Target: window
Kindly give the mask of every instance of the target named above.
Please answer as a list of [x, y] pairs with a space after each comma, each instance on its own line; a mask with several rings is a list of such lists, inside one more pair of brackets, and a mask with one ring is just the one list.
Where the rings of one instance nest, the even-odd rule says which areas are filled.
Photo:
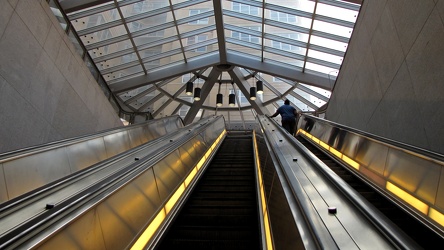
[[[143, 51], [143, 57], [141, 58], [145, 59], [148, 58], [148, 61], [150, 57], [155, 56], [161, 53], [162, 52], [162, 48], [161, 46], [157, 46]], [[148, 68], [151, 68], [156, 67], [160, 65], [160, 59], [156, 59], [158, 60], [151, 60], [143, 64]]]
[[[243, 106], [241, 105], [249, 104], [249, 102], [247, 98], [242, 92], [241, 90], [237, 90], [236, 99], [234, 100], [236, 100], [236, 104], [238, 104], [238, 106]], [[231, 89], [229, 91], [230, 95], [232, 93], [234, 93], [234, 91], [235, 90]], [[238, 101], [238, 97], [239, 99], [240, 105], [237, 103]]]
[[94, 27], [99, 25], [105, 23], [105, 21], [102, 15], [101, 14], [97, 14], [97, 15], [90, 16], [88, 19], [86, 28]]
[[133, 5], [133, 13], [140, 13], [147, 9], [147, 3], [144, 1], [140, 1], [142, 2], [138, 2]]
[[102, 41], [112, 37], [112, 36], [111, 32], [107, 29], [97, 32], [97, 36], [100, 42], [101, 41]]
[[259, 8], [257, 7], [252, 6], [235, 2], [233, 2], [232, 5], [232, 10], [238, 12], [251, 15], [259, 15]]
[[273, 77], [272, 81], [275, 82], [283, 82], [280, 78], [274, 77]]
[[[260, 39], [259, 37], [235, 31], [232, 31], [231, 37], [239, 40], [246, 41], [254, 43], [259, 43]], [[260, 31], [260, 27], [256, 26], [252, 26], [248, 27], [248, 26], [244, 28], [246, 28], [258, 31]]]
[[138, 31], [140, 28], [141, 30], [141, 28], [143, 24], [140, 23], [136, 21], [135, 22], [131, 22], [131, 25], [129, 26], [130, 32]]
[[[292, 45], [284, 43], [277, 41], [272, 41], [272, 47], [274, 48], [289, 51], [293, 51], [301, 49], [297, 46]], [[288, 33], [282, 34], [282, 33], [277, 35], [285, 37], [295, 40], [296, 40], [298, 35], [295, 33]]]
[[[206, 9], [193, 9], [189, 11], [189, 17], [194, 16], [198, 14], [203, 13], [207, 11]], [[190, 24], [208, 24], [209, 20], [209, 18], [205, 18], [197, 20], [190, 22], [188, 23]]]
[[[183, 119], [183, 117], [184, 119], [187, 113], [190, 108], [190, 107], [186, 105], [182, 105], [178, 112], [180, 117]], [[193, 97], [187, 96], [182, 96], [184, 97], [179, 97], [182, 99], [188, 102], [193, 103]]]
[[271, 19], [277, 21], [288, 23], [296, 23], [296, 16], [288, 14], [275, 11], [271, 11], [270, 16]]
[[[198, 44], [202, 42], [206, 41], [208, 36], [206, 35], [196, 35], [198, 36], [193, 36], [188, 38], [187, 40], [187, 44], [190, 45], [194, 44]], [[203, 46], [203, 47], [198, 48], [193, 51], [197, 52], [206, 52], [207, 50], [207, 46]]]

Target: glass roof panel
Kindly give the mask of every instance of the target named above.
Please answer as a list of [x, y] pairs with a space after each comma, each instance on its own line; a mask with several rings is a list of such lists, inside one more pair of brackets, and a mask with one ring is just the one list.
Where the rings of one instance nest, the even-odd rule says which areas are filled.
[[311, 70], [317, 72], [328, 75], [328, 74], [332, 75], [330, 74], [339, 70], [338, 69], [324, 66], [318, 64], [307, 62], [305, 66], [307, 70]]
[[306, 43], [308, 42], [309, 35], [305, 33], [298, 32], [291, 30], [274, 26], [272, 26], [265, 24], [264, 27], [265, 33], [274, 35], [281, 36], [288, 38], [290, 38], [294, 40]]
[[349, 38], [351, 35], [353, 29], [351, 28], [346, 27], [334, 24], [321, 21], [315, 20], [313, 24], [313, 29], [317, 31], [320, 31], [339, 36]]
[[[143, 47], [150, 46], [150, 44], [157, 43], [161, 40], [165, 38], [169, 38], [175, 40], [177, 40], [177, 35], [176, 28], [174, 27], [170, 27], [172, 28], [169, 28], [158, 30], [154, 32], [146, 33], [142, 35], [135, 37], [133, 37], [134, 42], [139, 49], [143, 49]], [[145, 45], [147, 46], [142, 46]]]
[[283, 64], [287, 65], [288, 66], [296, 66], [301, 69], [304, 65], [304, 61], [288, 57], [282, 55], [278, 55], [273, 53], [268, 52], [264, 52], [265, 61], [268, 61], [276, 64], [278, 63], [282, 65]]
[[111, 80], [116, 80], [123, 77], [137, 73], [143, 72], [143, 70], [141, 66], [139, 65], [131, 67], [125, 69], [113, 71], [109, 73], [106, 74], [102, 73], [103, 76], [104, 74], [104, 78], [106, 81]]
[[332, 49], [340, 51], [345, 52], [348, 46], [348, 44], [343, 42], [333, 40], [321, 37], [316, 36], [312, 35], [311, 38], [310, 42], [313, 44], [318, 45], [323, 47]]
[[303, 11], [310, 12], [312, 13], [314, 10], [315, 2], [311, 0], [267, 0], [264, 2], [268, 3], [281, 6], [299, 10]]
[[[214, 16], [220, 13], [219, 1], [201, 0], [117, 0], [118, 10], [114, 0], [84, 10], [68, 13], [68, 18], [99, 71], [109, 85], [124, 86], [127, 80], [137, 76], [148, 74], [146, 79], [150, 79], [150, 73], [163, 70], [167, 72], [170, 67], [194, 71], [172, 79], [168, 79], [157, 83], [155, 78], [143, 86], [116, 96], [123, 101], [128, 101], [129, 109], [152, 112], [158, 117], [177, 113], [183, 118], [194, 101], [184, 94], [185, 81], [199, 73], [202, 78], [195, 80], [201, 88], [211, 71], [215, 56], [219, 53], [221, 59], [232, 58], [222, 53], [235, 54], [237, 59], [243, 57], [266, 63], [277, 67], [285, 66], [332, 82], [331, 88], [338, 73], [358, 14], [359, 6], [338, 0], [319, 1], [309, 0], [245, 0], [221, 1], [223, 17]], [[326, 93], [324, 89], [315, 89], [311, 86], [261, 73], [259, 69], [247, 69], [239, 68], [249, 85], [253, 86], [257, 79], [264, 81], [264, 94], [258, 96], [257, 102], [266, 102], [265, 108], [274, 112], [276, 106], [281, 104], [283, 98], [289, 98], [297, 107], [305, 111], [314, 110], [326, 103], [331, 93]], [[215, 96], [220, 89], [217, 81], [212, 88], [198, 115], [213, 113], [215, 105]], [[232, 91], [231, 76], [224, 70], [222, 78], [221, 92], [228, 98], [227, 91]], [[239, 100], [236, 107], [251, 107], [248, 97], [243, 95], [238, 86], [234, 86]], [[233, 121], [242, 119], [239, 110], [235, 108], [235, 112], [225, 112]], [[252, 109], [242, 111], [245, 120], [254, 119]], [[173, 94], [181, 101], [172, 101], [168, 108], [165, 104]], [[146, 91], [155, 89], [155, 83], [165, 91]], [[188, 68], [187, 63], [204, 68]], [[209, 65], [199, 64], [199, 60], [207, 61]], [[286, 97], [281, 96], [293, 87]], [[229, 100], [224, 100], [225, 109]], [[253, 73], [258, 79], [250, 78]], [[224, 37], [217, 36], [224, 33]]]
[[[246, 42], [242, 42], [246, 44], [238, 43], [233, 43], [237, 40], [236, 39], [226, 40], [227, 44], [226, 45], [227, 49], [231, 49], [232, 50], [236, 52], [234, 53], [240, 53], [250, 57], [252, 56], [257, 59], [260, 60], [261, 54], [261, 50], [259, 50], [257, 46], [259, 46], [259, 45]], [[252, 46], [256, 45], [255, 46], [257, 47], [248, 47], [246, 46], [250, 44]]]
[[316, 8], [316, 14], [330, 17], [354, 23], [356, 21], [358, 13], [357, 11], [342, 8], [325, 4], [319, 2]]
[[129, 50], [126, 52], [121, 52], [124, 54], [131, 53], [132, 53], [133, 49], [133, 48], [132, 44], [130, 40], [125, 40], [120, 42], [95, 48], [88, 51], [90, 55], [94, 60], [96, 64], [100, 62], [109, 60], [109, 59], [121, 56], [122, 54], [118, 53], [116, 52], [119, 52]]
[[154, 0], [156, 1], [150, 0], [143, 0], [127, 5], [121, 7], [122, 13], [123, 14], [125, 18], [138, 15], [142, 13], [151, 12], [155, 10], [157, 10], [163, 7], [169, 6], [169, 1], [167, 0]]

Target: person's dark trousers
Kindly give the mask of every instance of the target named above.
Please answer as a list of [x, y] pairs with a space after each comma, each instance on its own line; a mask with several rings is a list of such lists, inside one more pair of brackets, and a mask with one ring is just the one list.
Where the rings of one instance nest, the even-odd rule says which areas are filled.
[[282, 120], [282, 126], [292, 135], [294, 135], [296, 123], [296, 120], [294, 119], [290, 119], [292, 120]]

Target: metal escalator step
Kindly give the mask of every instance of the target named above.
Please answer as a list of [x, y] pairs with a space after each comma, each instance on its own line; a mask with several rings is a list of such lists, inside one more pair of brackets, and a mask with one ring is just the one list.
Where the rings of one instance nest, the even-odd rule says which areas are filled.
[[222, 226], [239, 225], [255, 225], [257, 218], [253, 215], [246, 216], [234, 215], [217, 216], [211, 215], [200, 215], [190, 214], [179, 217], [177, 221], [181, 225], [207, 226], [216, 225]]
[[260, 242], [259, 237], [257, 202], [255, 186], [254, 163], [251, 135], [246, 139], [237, 140], [225, 139], [222, 145], [196, 186], [194, 190], [165, 236], [157, 247], [157, 249], [253, 249], [259, 249]]

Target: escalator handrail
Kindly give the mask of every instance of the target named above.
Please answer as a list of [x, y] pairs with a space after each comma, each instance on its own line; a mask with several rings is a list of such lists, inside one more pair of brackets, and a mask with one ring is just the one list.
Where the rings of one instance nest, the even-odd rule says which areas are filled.
[[[258, 116], [259, 123], [260, 123], [265, 135], [267, 146], [270, 152], [275, 166], [276, 172], [280, 180], [284, 180], [291, 192], [290, 197], [286, 197], [287, 200], [293, 200], [297, 202], [297, 207], [290, 207], [292, 214], [298, 214], [298, 211], [294, 211], [295, 209], [299, 210], [305, 220], [305, 224], [309, 226], [307, 230], [310, 233], [312, 242], [308, 243], [322, 249], [333, 249], [338, 248], [336, 244], [318, 216], [313, 210], [311, 201], [303, 189], [297, 178], [291, 178], [291, 171], [287, 165], [278, 160], [278, 154], [274, 149], [272, 141], [273, 141], [267, 133], [269, 132], [262, 123], [260, 117], [264, 116]], [[275, 125], [279, 133], [284, 135], [288, 138], [291, 137], [289, 133], [279, 125], [273, 119], [269, 118]], [[303, 226], [295, 218], [295, 224], [298, 225], [298, 228]]]

